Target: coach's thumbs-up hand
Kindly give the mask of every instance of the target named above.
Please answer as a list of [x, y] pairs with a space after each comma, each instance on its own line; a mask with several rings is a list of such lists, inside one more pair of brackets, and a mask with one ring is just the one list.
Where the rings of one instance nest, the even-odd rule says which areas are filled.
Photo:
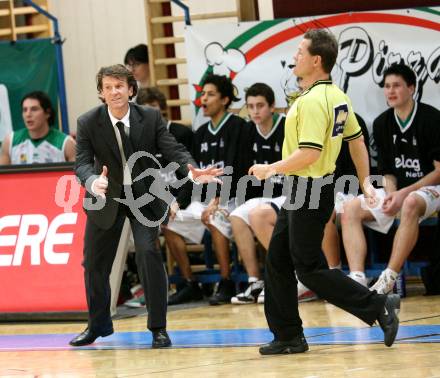
[[100, 175], [97, 179], [95, 179], [92, 185], [92, 190], [95, 194], [103, 198], [107, 197], [105, 195], [107, 191], [108, 185], [108, 180], [107, 176], [108, 174], [108, 170], [106, 166], [104, 165], [102, 169], [102, 171]]

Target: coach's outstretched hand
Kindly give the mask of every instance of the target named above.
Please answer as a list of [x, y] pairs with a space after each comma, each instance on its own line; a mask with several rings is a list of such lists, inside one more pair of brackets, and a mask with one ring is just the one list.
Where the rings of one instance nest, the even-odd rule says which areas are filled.
[[191, 174], [190, 178], [194, 181], [198, 183], [204, 184], [206, 183], [215, 182], [221, 184], [222, 184], [222, 181], [216, 176], [219, 176], [223, 174], [223, 169], [219, 168], [216, 168], [213, 166], [208, 167], [204, 169], [195, 168], [190, 164], [188, 164], [188, 168]]

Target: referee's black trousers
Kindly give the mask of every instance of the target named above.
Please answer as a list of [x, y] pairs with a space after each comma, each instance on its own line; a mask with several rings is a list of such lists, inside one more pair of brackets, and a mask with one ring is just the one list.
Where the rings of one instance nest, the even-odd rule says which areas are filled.
[[[270, 243], [266, 262], [265, 285], [265, 313], [269, 327], [277, 340], [287, 341], [303, 332], [301, 319], [299, 315], [298, 308], [296, 271], [298, 278], [303, 284], [322, 298], [354, 315], [370, 325], [374, 323], [384, 306], [386, 296], [377, 294], [369, 290], [356, 282], [337, 269], [322, 269], [321, 258], [322, 251], [321, 247], [325, 226], [334, 208], [334, 184], [323, 185], [319, 191], [323, 179], [310, 179], [296, 178], [290, 182], [291, 188], [290, 205], [287, 200], [279, 214]], [[332, 175], [325, 180], [332, 181]], [[288, 210], [288, 206], [296, 208]]]

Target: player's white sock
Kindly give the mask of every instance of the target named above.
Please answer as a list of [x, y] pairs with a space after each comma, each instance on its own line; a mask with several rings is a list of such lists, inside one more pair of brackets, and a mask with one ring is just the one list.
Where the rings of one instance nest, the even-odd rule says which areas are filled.
[[349, 273], [349, 277], [353, 279], [355, 281], [366, 287], [367, 287], [367, 279], [365, 273], [361, 271], [352, 271]]
[[335, 269], [342, 270], [342, 266], [341, 262], [335, 266], [329, 266], [329, 269]]
[[387, 267], [384, 272], [385, 274], [389, 275], [392, 279], [396, 280], [399, 273]]

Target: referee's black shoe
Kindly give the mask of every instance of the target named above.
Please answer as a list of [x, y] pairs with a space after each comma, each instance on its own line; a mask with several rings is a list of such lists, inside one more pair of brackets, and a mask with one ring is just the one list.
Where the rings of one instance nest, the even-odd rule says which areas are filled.
[[399, 326], [399, 322], [398, 313], [400, 309], [400, 296], [396, 294], [390, 294], [392, 295], [387, 295], [383, 311], [379, 315], [377, 320], [380, 326], [384, 333], [384, 344], [389, 347], [394, 343], [398, 330]]
[[153, 340], [152, 343], [152, 348], [156, 349], [170, 347], [172, 344], [167, 332], [166, 329], [162, 328], [164, 329], [160, 329], [152, 331]]
[[93, 331], [88, 328], [86, 328], [82, 333], [78, 335], [68, 343], [71, 345], [76, 347], [79, 346], [83, 346], [91, 344], [99, 337], [104, 337], [113, 334], [113, 328], [107, 330], [103, 332], [97, 333]]
[[282, 341], [274, 340], [271, 342], [260, 347], [258, 352], [262, 355], [287, 354], [302, 353], [308, 351], [309, 347], [303, 335], [297, 336], [290, 340], [286, 341]]

